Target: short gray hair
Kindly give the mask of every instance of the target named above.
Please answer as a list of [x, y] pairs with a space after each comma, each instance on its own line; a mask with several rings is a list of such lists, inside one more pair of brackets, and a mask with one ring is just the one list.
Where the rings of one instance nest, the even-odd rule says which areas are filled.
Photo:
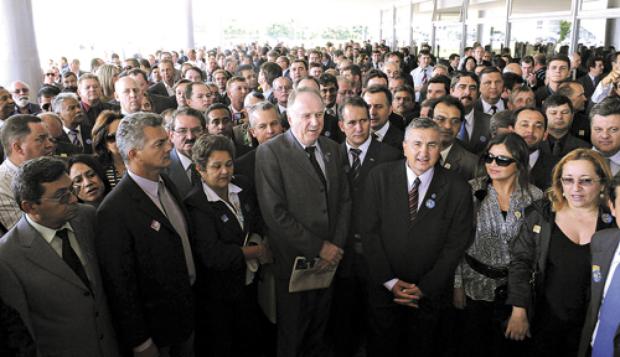
[[292, 107], [295, 103], [299, 95], [305, 93], [310, 93], [315, 95], [320, 101], [322, 106], [325, 107], [324, 101], [323, 100], [318, 90], [311, 88], [307, 87], [303, 87], [292, 91], [291, 92], [288, 98], [288, 102], [287, 106], [288, 108]]
[[249, 127], [253, 129], [254, 125], [253, 123], [255, 120], [255, 113], [272, 110], [277, 114], [277, 110], [275, 105], [272, 103], [267, 101], [263, 101], [256, 104], [248, 108], [249, 116]]
[[128, 153], [133, 149], [143, 149], [145, 141], [144, 127], [163, 127], [163, 120], [160, 115], [152, 113], [139, 112], [127, 116], [122, 119], [116, 133], [116, 143], [120, 153], [125, 163], [128, 163]]
[[405, 141], [408, 141], [410, 137], [413, 130], [416, 129], [430, 129], [440, 132], [440, 128], [436, 122], [429, 118], [417, 118], [412, 120], [410, 124], [406, 127], [405, 136]]
[[66, 93], [61, 93], [56, 96], [52, 102], [52, 106], [53, 112], [58, 113], [60, 113], [62, 108], [62, 104], [65, 100], [72, 99], [76, 100], [79, 104], [79, 99], [77, 95], [74, 93], [68, 92], [64, 92]]

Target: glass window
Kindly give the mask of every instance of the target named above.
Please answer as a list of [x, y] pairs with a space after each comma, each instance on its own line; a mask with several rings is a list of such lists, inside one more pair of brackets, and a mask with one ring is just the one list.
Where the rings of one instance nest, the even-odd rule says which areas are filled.
[[450, 9], [438, 10], [435, 15], [435, 21], [439, 21], [458, 22], [461, 20], [461, 12], [460, 8], [454, 8]]
[[578, 37], [578, 44], [582, 44], [586, 46], [603, 46], [605, 42], [606, 24], [608, 22], [603, 19], [585, 19], [579, 21], [580, 25]]
[[466, 46], [472, 46], [475, 42], [479, 42], [484, 46], [490, 45], [492, 51], [499, 53], [505, 42], [506, 35], [505, 32], [506, 27], [504, 22], [499, 21], [493, 21], [495, 22], [488, 23], [468, 24], [467, 29]]
[[568, 45], [570, 41], [570, 36], [572, 24], [569, 20], [533, 19], [531, 20], [512, 21], [511, 30], [510, 48], [514, 49], [517, 42], [524, 45], [518, 48], [526, 48], [522, 51], [520, 50], [514, 56], [530, 55], [536, 51], [536, 46], [541, 45], [547, 45], [547, 52], [552, 54], [554, 49], [558, 49], [562, 45]]
[[583, 0], [581, 10], [601, 10], [619, 8], [620, 6], [620, 0]]
[[460, 7], [463, 5], [463, 1], [461, 0], [438, 0], [437, 3], [437, 9], [451, 8], [454, 7]]
[[432, 24], [433, 0], [430, 1], [425, 1], [413, 4], [413, 23], [412, 28], [414, 43], [415, 45], [419, 45], [423, 43], [431, 43], [432, 28], [433, 28]]
[[468, 8], [467, 13], [468, 21], [474, 21], [478, 22], [486, 20], [498, 20], [501, 22], [503, 22], [506, 16], [506, 1], [504, 0], [487, 1], [483, 0], [471, 0]]
[[435, 32], [436, 40], [436, 44], [438, 48], [438, 52], [440, 57], [447, 57], [453, 53], [460, 53], [461, 40], [462, 36], [462, 29], [463, 29], [461, 24], [437, 24], [436, 27], [436, 34]]
[[570, 11], [571, 0], [546, 0], [542, 1], [522, 0], [513, 0], [512, 5], [512, 15], [535, 15], [539, 13], [553, 12], [560, 11]]
[[410, 23], [410, 14], [411, 9], [409, 5], [396, 7], [396, 25], [395, 23], [396, 35], [397, 40], [396, 43], [400, 46], [404, 46], [408, 45], [409, 41]]

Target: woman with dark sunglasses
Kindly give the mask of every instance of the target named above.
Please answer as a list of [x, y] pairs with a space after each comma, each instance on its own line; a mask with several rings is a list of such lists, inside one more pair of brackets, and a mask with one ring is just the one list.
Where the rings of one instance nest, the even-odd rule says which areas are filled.
[[120, 123], [122, 116], [117, 112], [109, 110], [103, 110], [96, 120], [92, 132], [93, 141], [92, 145], [98, 161], [104, 169], [106, 178], [112, 188], [121, 180], [126, 170], [124, 162], [116, 145], [116, 131]]
[[522, 340], [527, 336], [532, 336], [531, 355], [536, 356], [576, 356], [587, 307], [591, 273], [596, 278], [591, 264], [590, 243], [592, 236], [596, 231], [615, 226], [615, 221], [608, 211], [606, 194], [611, 175], [609, 168], [600, 154], [590, 149], [576, 149], [565, 156], [554, 168], [552, 174], [552, 185], [545, 199], [536, 202], [526, 210], [524, 224], [511, 249], [512, 260], [509, 269], [508, 304], [512, 305], [512, 313], [506, 334], [512, 340]]
[[505, 338], [505, 322], [510, 314], [510, 306], [505, 305], [508, 271], [508, 266], [510, 262], [509, 245], [517, 236], [523, 220], [523, 213], [526, 207], [536, 200], [542, 198], [542, 191], [529, 183], [528, 174], [528, 162], [529, 158], [527, 145], [521, 137], [512, 133], [497, 136], [489, 142], [480, 162], [484, 166], [485, 174], [471, 181], [475, 212], [475, 237], [457, 271], [455, 282], [454, 303], [457, 308], [464, 309], [464, 351], [473, 356], [515, 356], [522, 355], [523, 346]]

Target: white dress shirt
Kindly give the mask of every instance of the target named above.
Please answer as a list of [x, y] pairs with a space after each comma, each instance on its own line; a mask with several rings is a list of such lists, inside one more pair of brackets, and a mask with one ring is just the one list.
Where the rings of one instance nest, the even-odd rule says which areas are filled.
[[389, 130], [390, 124], [389, 120], [387, 120], [383, 127], [376, 131], [373, 131], [373, 132], [377, 137], [376, 139], [380, 142], [382, 142], [388, 130]]
[[69, 239], [71, 245], [83, 266], [85, 266], [85, 262], [80, 245], [69, 222], [66, 222], [63, 226], [58, 229], [53, 229], [42, 225], [36, 222], [27, 214], [26, 219], [30, 225], [34, 228], [51, 247], [60, 258], [62, 258], [62, 240], [55, 235], [58, 230], [67, 229], [67, 235]]
[[540, 150], [536, 150], [529, 155], [529, 169], [531, 170], [535, 165], [540, 155]]
[[[203, 190], [209, 202], [223, 202], [229, 210], [235, 217], [238, 223], [242, 230], [244, 229], [244, 217], [241, 209], [241, 205], [239, 197], [239, 193], [243, 190], [241, 188], [231, 183], [228, 184], [228, 202], [224, 200], [212, 189], [204, 182], [202, 184]], [[220, 217], [223, 219], [227, 219], [228, 218]]]
[[[418, 209], [423, 201], [434, 175], [434, 168], [431, 168], [418, 177], [410, 168], [406, 161], [405, 161], [407, 181], [407, 192], [409, 192], [413, 187], [416, 178], [420, 178], [420, 183], [418, 187]], [[398, 278], [394, 278], [384, 283], [384, 285], [390, 292], [392, 289], [398, 280]]]
[[[364, 160], [369, 148], [370, 144], [372, 140], [372, 136], [370, 134], [366, 141], [356, 148], [357, 149], [361, 150], [361, 152], [359, 155], [360, 164], [363, 164]], [[354, 148], [349, 144], [347, 140], [345, 143], [347, 150], [347, 155], [349, 159], [350, 166], [352, 167], [353, 163], [353, 156], [350, 151], [351, 148]]]
[[[327, 183], [329, 184], [326, 173], [325, 164], [323, 158], [322, 151], [319, 144], [318, 140], [312, 145], [316, 148], [315, 153], [315, 157], [319, 165]], [[302, 143], [295, 135], [292, 131], [290, 132], [294, 135], [293, 136], [302, 147], [305, 150], [307, 146]]]
[[[480, 98], [482, 104], [483, 110], [483, 112], [487, 114], [492, 115], [494, 114], [491, 108], [493, 105], [486, 102], [484, 99]], [[496, 113], [500, 112], [505, 110], [504, 102], [500, 99], [495, 105], [496, 109]]]
[[467, 131], [467, 134], [470, 140], [471, 140], [474, 128], [474, 119], [475, 121], [474, 114], [474, 109], [472, 109], [469, 113], [465, 114], [464, 118], [465, 120], [465, 127]]

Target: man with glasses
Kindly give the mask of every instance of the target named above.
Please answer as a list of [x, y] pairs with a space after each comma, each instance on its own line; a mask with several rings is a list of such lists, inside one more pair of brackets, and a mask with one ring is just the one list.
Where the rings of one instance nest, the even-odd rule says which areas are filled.
[[18, 171], [12, 186], [16, 202], [25, 214], [3, 238], [3, 243], [0, 247], [0, 296], [4, 302], [16, 309], [35, 338], [38, 355], [83, 355], [102, 357], [114, 357], [120, 355], [102, 284], [98, 262], [95, 254], [95, 209], [90, 206], [78, 204], [72, 182], [66, 172], [66, 165], [60, 160], [45, 157], [28, 161]]
[[277, 106], [278, 110], [280, 114], [282, 126], [287, 130], [290, 126], [287, 117], [286, 113], [289, 93], [291, 92], [292, 88], [292, 81], [286, 77], [278, 77], [273, 82], [273, 91]]
[[23, 115], [15, 115], [7, 119], [0, 132], [0, 138], [6, 158], [4, 162], [0, 165], [0, 224], [4, 227], [0, 227], [0, 234], [11, 228], [21, 217], [21, 211], [17, 201], [15, 200], [11, 186], [11, 182], [16, 175], [19, 167], [28, 160], [53, 154], [54, 149], [54, 145], [51, 141], [47, 129], [41, 119], [31, 115]]
[[553, 168], [559, 159], [545, 152], [540, 149], [541, 143], [546, 134], [547, 126], [547, 119], [544, 114], [535, 108], [526, 108], [528, 107], [517, 110], [513, 114], [514, 132], [524, 139], [529, 149], [529, 160], [530, 182], [539, 188], [544, 192], [551, 186], [551, 173]]
[[439, 127], [441, 143], [440, 164], [447, 170], [457, 172], [461, 177], [467, 181], [473, 179], [475, 175], [475, 171], [478, 161], [478, 157], [465, 149], [457, 138], [464, 119], [464, 110], [463, 106], [459, 100], [451, 96], [445, 96], [438, 99], [433, 104], [431, 108], [431, 115], [433, 120]]
[[20, 81], [14, 81], [9, 85], [9, 90], [15, 103], [15, 109], [14, 114], [31, 114], [35, 115], [41, 112], [41, 108], [38, 104], [30, 102], [30, 86], [24, 82]]
[[196, 140], [204, 131], [206, 126], [204, 117], [200, 111], [187, 107], [183, 107], [173, 113], [172, 120], [170, 124], [169, 133], [170, 140], [174, 147], [170, 155], [171, 163], [165, 171], [175, 184], [181, 196], [185, 197], [194, 186], [200, 185], [200, 178], [191, 159], [192, 155], [192, 148]]

